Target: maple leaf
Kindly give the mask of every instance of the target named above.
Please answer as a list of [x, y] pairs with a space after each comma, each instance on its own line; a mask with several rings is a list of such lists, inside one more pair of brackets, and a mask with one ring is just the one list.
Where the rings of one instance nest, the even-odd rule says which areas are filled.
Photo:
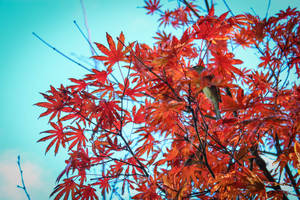
[[188, 183], [192, 181], [195, 183], [193, 184], [197, 184], [198, 182], [198, 180], [197, 180], [199, 177], [197, 173], [198, 170], [199, 172], [199, 168], [196, 167], [196, 165], [193, 165], [185, 167], [182, 169], [182, 175], [183, 177]]
[[132, 197], [133, 199], [137, 199], [154, 200], [160, 200], [163, 198], [157, 193], [158, 185], [154, 183], [156, 183], [156, 179], [152, 177], [149, 177], [150, 180], [145, 183], [139, 184], [136, 189], [139, 193]]
[[240, 87], [237, 92], [237, 98], [236, 96], [237, 102], [231, 97], [227, 96], [223, 96], [222, 101], [223, 101], [222, 108], [223, 111], [236, 111], [240, 109], [244, 109], [247, 108], [247, 104], [250, 100], [244, 94], [244, 89], [243, 91]]
[[228, 13], [229, 12], [223, 13], [218, 19], [214, 14], [214, 7], [212, 6], [207, 16], [199, 18], [197, 22], [192, 26], [194, 30], [194, 37], [197, 39], [201, 39], [211, 41], [212, 43], [216, 43], [214, 42], [220, 40], [225, 40], [229, 39], [229, 34], [231, 30], [231, 26], [230, 23], [227, 23], [226, 19], [225, 19]]
[[161, 5], [158, 4], [160, 4], [160, 0], [153, 0], [153, 1], [151, 0], [147, 1], [145, 0], [146, 6], [143, 7], [148, 10], [147, 14], [151, 14], [152, 15], [155, 11], [160, 9]]
[[51, 114], [49, 121], [51, 121], [56, 115], [59, 119], [60, 118], [61, 112], [70, 112], [73, 110], [69, 107], [67, 107], [67, 101], [69, 97], [68, 96], [65, 92], [67, 91], [61, 84], [61, 88], [58, 90], [51, 86], [51, 90], [48, 91], [49, 95], [42, 93], [41, 93], [48, 102], [44, 102], [36, 103], [35, 105], [46, 108], [48, 109], [38, 117], [42, 117]]
[[145, 121], [145, 116], [144, 111], [145, 107], [142, 105], [136, 112], [136, 107], [135, 105], [132, 109], [133, 120], [131, 121], [137, 124], [142, 123]]
[[162, 15], [161, 13], [161, 18], [158, 20], [161, 21], [160, 26], [163, 25], [165, 26], [163, 27], [165, 27], [171, 23], [173, 12], [168, 10], [166, 10]]
[[77, 199], [76, 196], [78, 195], [79, 191], [79, 185], [76, 183], [70, 178], [66, 179], [64, 179], [64, 183], [62, 183], [58, 185], [54, 188], [54, 190], [50, 195], [51, 198], [55, 193], [57, 193], [54, 199], [54, 200], [58, 200], [62, 198], [62, 196], [64, 200], [68, 200], [70, 194], [72, 199]]
[[298, 174], [300, 174], [300, 143], [296, 141], [294, 145], [294, 150], [297, 160], [296, 158], [297, 164]]
[[152, 37], [158, 41], [155, 43], [159, 44], [163, 44], [169, 41], [170, 41], [171, 35], [172, 34], [168, 34], [168, 35], [164, 32], [160, 33], [160, 32], [155, 33], [158, 35], [156, 37]]
[[103, 178], [99, 178], [97, 182], [92, 184], [93, 185], [99, 185], [101, 190], [102, 190], [101, 192], [103, 196], [105, 193], [105, 192], [109, 192], [111, 188], [110, 184], [109, 183], [110, 179], [109, 178], [105, 178], [105, 176], [103, 172], [102, 174]]
[[104, 85], [107, 81], [107, 77], [111, 72], [111, 70], [109, 69], [104, 71], [103, 69], [103, 71], [99, 71], [96, 69], [92, 69], [93, 73], [94, 74], [90, 74], [86, 75], [85, 81], [86, 80], [95, 80], [96, 82], [92, 84], [94, 85], [98, 85], [97, 83], [101, 84], [99, 85]]
[[79, 145], [78, 150], [74, 151], [74, 149], [71, 154], [70, 152], [70, 155], [72, 159], [73, 165], [74, 163], [74, 168], [78, 168], [80, 170], [84, 168], [90, 169], [90, 157], [88, 155], [88, 149], [85, 150], [81, 145], [80, 147]]
[[80, 197], [80, 200], [97, 200], [99, 199], [96, 193], [96, 189], [89, 185], [87, 186], [80, 186], [80, 190], [78, 196], [79, 199]]
[[[142, 156], [145, 152], [147, 153], [147, 157], [149, 156], [151, 152], [155, 152], [155, 148], [154, 148], [157, 143], [159, 143], [159, 141], [155, 140], [154, 136], [150, 133], [146, 131], [143, 128], [135, 132], [143, 131], [139, 134], [140, 138], [138, 141], [140, 143], [144, 143], [139, 148], [138, 147], [136, 151], [137, 156]], [[154, 161], [153, 159], [152, 163]], [[154, 154], [153, 156], [155, 157]]]
[[107, 101], [103, 100], [101, 101], [100, 101], [97, 107], [97, 111], [96, 116], [99, 117], [103, 127], [110, 126], [112, 125], [115, 120], [120, 119], [120, 116], [118, 112], [119, 111], [122, 109], [118, 106], [119, 101]]
[[83, 130], [77, 122], [76, 125], [77, 123], [77, 128], [76, 128], [72, 126], [70, 126], [70, 129], [74, 130], [69, 132], [68, 133], [69, 136], [68, 141], [72, 141], [72, 142], [69, 147], [69, 150], [73, 148], [76, 144], [84, 147], [86, 146], [86, 142], [88, 141], [84, 134], [84, 128]]
[[124, 81], [125, 84], [124, 85], [120, 83], [119, 86], [119, 87], [121, 91], [117, 91], [117, 95], [118, 93], [121, 97], [124, 96], [128, 96], [135, 101], [136, 101], [136, 98], [134, 97], [138, 97], [145, 96], [140, 92], [143, 92], [145, 89], [144, 84], [145, 83], [141, 82], [137, 84], [132, 88], [128, 87], [130, 86], [130, 82], [128, 78], [127, 77]]
[[100, 51], [104, 54], [106, 55], [104, 56], [93, 56], [92, 58], [102, 61], [104, 61], [104, 65], [108, 65], [109, 69], [116, 63], [122, 61], [126, 61], [126, 55], [129, 51], [131, 49], [127, 48], [126, 47], [124, 51], [123, 49], [125, 38], [123, 32], [121, 32], [117, 46], [117, 48], [115, 44], [115, 43], [110, 35], [107, 32], [106, 35], [107, 41], [109, 45], [109, 49], [103, 45], [99, 43], [95, 43]]
[[250, 44], [252, 44], [252, 40], [251, 42], [249, 35], [248, 37], [247, 32], [248, 34], [247, 30], [243, 29], [239, 30], [241, 31], [235, 33], [233, 38], [236, 43], [240, 45], [244, 48], [246, 47], [250, 47]]
[[80, 91], [85, 90], [88, 85], [84, 80], [80, 80], [72, 78], [69, 79], [69, 80], [79, 85], [73, 85], [68, 87], [71, 88], [77, 91]]
[[38, 142], [43, 142], [47, 140], [52, 140], [48, 146], [47, 147], [45, 152], [46, 154], [55, 143], [55, 155], [57, 154], [59, 147], [61, 144], [64, 148], [67, 141], [67, 135], [70, 133], [64, 131], [65, 128], [63, 127], [61, 122], [58, 122], [58, 125], [52, 122], [50, 122], [50, 124], [54, 129], [55, 130], [51, 130], [40, 132], [43, 133], [49, 133], [52, 135], [46, 136], [38, 140]]

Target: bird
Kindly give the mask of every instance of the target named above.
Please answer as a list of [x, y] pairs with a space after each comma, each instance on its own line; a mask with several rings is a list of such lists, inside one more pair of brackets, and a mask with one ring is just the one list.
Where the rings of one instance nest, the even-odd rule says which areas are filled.
[[[216, 119], [218, 120], [222, 118], [221, 117], [219, 106], [219, 103], [223, 101], [221, 101], [220, 91], [218, 87], [214, 85], [208, 85], [210, 86], [205, 86], [202, 90], [205, 95], [210, 101], [213, 104], [216, 115]], [[191, 67], [195, 70], [200, 74], [205, 70], [205, 67], [201, 65], [198, 65]], [[210, 82], [214, 77], [213, 75], [208, 75], [203, 77], [204, 81]]]

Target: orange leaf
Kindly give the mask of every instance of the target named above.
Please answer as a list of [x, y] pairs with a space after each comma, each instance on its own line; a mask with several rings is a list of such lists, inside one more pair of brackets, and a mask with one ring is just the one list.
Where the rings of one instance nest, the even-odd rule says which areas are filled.
[[299, 175], [300, 173], [300, 144], [297, 140], [294, 145], [294, 149], [297, 159], [298, 165], [297, 166]]
[[122, 32], [121, 31], [119, 38], [118, 44], [117, 45], [117, 49], [115, 43], [110, 35], [107, 32], [106, 35], [107, 41], [109, 45], [109, 49], [103, 45], [98, 43], [95, 43], [100, 51], [104, 54], [106, 55], [104, 56], [93, 56], [93, 58], [94, 58], [101, 61], [105, 61], [104, 64], [110, 66], [110, 67], [114, 65], [116, 63], [122, 61], [126, 61], [126, 53], [128, 53], [129, 49], [130, 48], [123, 50], [123, 46], [125, 39], [125, 38]]

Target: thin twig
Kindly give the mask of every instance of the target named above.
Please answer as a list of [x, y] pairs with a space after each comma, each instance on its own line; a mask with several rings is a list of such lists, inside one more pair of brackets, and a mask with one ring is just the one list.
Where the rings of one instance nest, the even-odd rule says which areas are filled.
[[[43, 43], [47, 46], [67, 59], [81, 67], [86, 70], [93, 73], [93, 71], [85, 66], [78, 62], [66, 55], [56, 48], [47, 42], [37, 34], [34, 32], [32, 32], [33, 35]], [[116, 82], [117, 83], [119, 83], [115, 76], [111, 73], [110, 74], [112, 77]], [[113, 83], [115, 82], [110, 81]]]
[[[137, 176], [146, 177], [146, 175], [135, 173], [137, 174], [120, 174], [107, 176], [103, 176], [94, 178], [90, 178], [90, 180], [96, 180], [110, 178], [118, 178], [120, 176], [125, 176], [123, 177], [130, 176]], [[95, 174], [87, 174], [90, 175], [97, 175]]]
[[131, 46], [132, 45], [126, 46], [117, 36], [117, 40], [126, 48], [129, 48], [130, 51], [137, 60], [150, 72], [161, 81], [165, 84], [167, 85], [167, 86], [172, 92], [176, 97], [178, 102], [183, 100], [178, 95], [173, 87], [165, 80], [156, 73], [148, 66], [138, 57], [135, 54]]
[[19, 188], [23, 190], [24, 190], [24, 191], [26, 195], [28, 200], [30, 200], [30, 197], [28, 192], [26, 188], [23, 176], [23, 172], [21, 168], [20, 159], [20, 155], [18, 155], [18, 158], [17, 162], [21, 178], [22, 186], [18, 185], [17, 184], [17, 188]]
[[[87, 32], [87, 36], [86, 38], [89, 44], [90, 44], [90, 48], [92, 56], [97, 55], [96, 51], [95, 50], [91, 44], [91, 35], [90, 30], [88, 24], [87, 16], [85, 6], [83, 0], [80, 0], [82, 10], [84, 19], [84, 24]], [[95, 58], [94, 61], [95, 69], [98, 69], [98, 62]]]
[[199, 19], [201, 17], [191, 6], [186, 0], [183, 0], [183, 3], [196, 15]]
[[234, 14], [227, 3], [226, 0], [223, 0], [223, 2], [228, 10], [232, 16], [236, 16]]
[[[75, 19], [73, 22], [78, 30], [85, 39], [89, 45], [92, 53], [92, 56], [96, 55], [97, 57], [98, 55], [96, 51], [92, 45], [92, 44], [89, 38], [84, 34], [82, 30], [77, 23]], [[115, 81], [115, 82], [119, 84], [119, 82], [115, 76], [112, 73], [108, 74], [112, 76], [112, 77]], [[97, 61], [95, 59], [95, 69], [98, 69], [97, 65]]]
[[95, 56], [93, 55], [98, 55], [96, 51], [92, 45], [92, 44], [89, 38], [84, 34], [82, 30], [77, 23], [75, 19], [73, 22], [74, 23], [76, 27], [79, 31], [81, 34], [85, 39], [89, 45], [91, 50], [92, 55]]
[[[83, 0], [80, 0], [82, 10], [84, 18], [84, 24], [87, 31], [87, 36], [88, 34], [87, 39], [88, 41], [91, 45], [91, 36], [89, 28], [88, 23], [86, 12], [86, 11]], [[95, 49], [91, 46], [90, 45], [91, 49], [91, 54], [93, 55], [97, 54], [96, 53]]]
[[86, 70], [90, 72], [92, 72], [92, 70], [90, 69], [78, 62], [66, 55], [59, 50], [55, 48], [55, 47], [51, 45], [39, 36], [39, 35], [34, 32], [32, 32], [33, 35], [47, 46], [52, 49], [56, 52], [58, 53], [72, 62], [76, 64]]
[[[298, 199], [300, 199], [300, 195], [299, 186], [298, 188], [297, 183], [295, 179], [294, 180], [294, 176], [292, 173], [288, 164], [288, 162], [284, 167], [291, 182], [293, 188], [298, 197]], [[282, 150], [281, 150], [279, 138], [277, 133], [275, 133], [275, 137], [273, 136], [274, 141], [275, 139], [275, 146], [277, 153], [278, 158], [282, 153]]]
[[[274, 178], [271, 174], [269, 170], [267, 169], [267, 165], [265, 161], [260, 156], [258, 152], [258, 147], [259, 146], [255, 145], [250, 148], [251, 153], [254, 157], [255, 162], [258, 167], [263, 173], [266, 178], [271, 182], [276, 183], [275, 179]], [[283, 191], [281, 187], [278, 185], [274, 185], [270, 187], [277, 191]], [[283, 193], [282, 199], [287, 200], [289, 200], [288, 199], [285, 193]]]
[[270, 9], [271, 1], [272, 0], [268, 0], [267, 11], [266, 12], [265, 19], [267, 19], [269, 10]]
[[253, 7], [250, 7], [250, 8], [256, 17], [257, 16], [258, 16]]
[[207, 12], [209, 12], [210, 8], [207, 0], [205, 0], [205, 4], [207, 9]]

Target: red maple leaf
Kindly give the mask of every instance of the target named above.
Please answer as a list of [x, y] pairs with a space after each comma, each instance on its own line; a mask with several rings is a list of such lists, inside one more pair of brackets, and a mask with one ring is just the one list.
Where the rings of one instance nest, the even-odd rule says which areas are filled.
[[104, 54], [106, 55], [104, 56], [94, 56], [92, 57], [98, 60], [103, 61], [104, 61], [104, 64], [109, 66], [110, 67], [114, 65], [116, 63], [122, 61], [126, 61], [126, 52], [127, 54], [130, 49], [129, 48], [125, 48], [125, 50], [123, 50], [125, 38], [123, 34], [123, 32], [121, 32], [118, 42], [117, 47], [116, 47], [115, 43], [110, 35], [107, 32], [106, 35], [107, 41], [109, 45], [109, 49], [103, 45], [99, 43], [95, 43], [100, 51]]
[[64, 179], [64, 183], [60, 184], [55, 187], [53, 192], [50, 195], [51, 198], [55, 193], [57, 193], [56, 198], [55, 196], [54, 200], [58, 200], [62, 198], [64, 196], [63, 200], [67, 200], [71, 193], [71, 198], [73, 199], [77, 199], [76, 196], [78, 194], [79, 190], [79, 185], [70, 178], [71, 179]]
[[41, 132], [42, 133], [49, 133], [52, 135], [46, 136], [37, 141], [40, 142], [52, 139], [50, 140], [52, 140], [48, 146], [47, 147], [45, 153], [47, 153], [51, 147], [55, 144], [55, 155], [57, 154], [59, 147], [61, 144], [64, 148], [67, 141], [67, 137], [65, 137], [69, 134], [68, 132], [64, 132], [64, 127], [63, 127], [61, 122], [58, 122], [58, 125], [52, 122], [50, 122], [51, 126], [55, 129], [53, 130], [49, 130]]
[[48, 102], [41, 102], [34, 104], [41, 107], [47, 108], [47, 110], [38, 117], [42, 117], [51, 114], [49, 121], [51, 121], [56, 115], [59, 119], [60, 118], [61, 112], [70, 112], [73, 110], [69, 107], [66, 107], [67, 103], [68, 96], [66, 92], [68, 91], [62, 86], [57, 90], [52, 86], [50, 86], [51, 88], [52, 89], [47, 92], [51, 94], [49, 95], [42, 93], [41, 93], [44, 97], [44, 98], [48, 100]]
[[110, 179], [105, 177], [104, 173], [102, 173], [102, 175], [103, 177], [98, 179], [98, 181], [92, 185], [99, 185], [100, 187], [100, 189], [102, 189], [101, 193], [104, 194], [106, 193], [104, 192], [109, 192], [110, 188], [111, 190], [110, 182], [109, 184]]
[[89, 185], [87, 186], [81, 186], [80, 189], [80, 199], [83, 200], [97, 200], [99, 199], [96, 193], [96, 189]]
[[121, 96], [128, 96], [135, 101], [136, 101], [136, 98], [134, 97], [140, 97], [144, 95], [140, 92], [143, 92], [145, 89], [144, 84], [145, 83], [141, 82], [137, 84], [132, 88], [129, 87], [130, 83], [129, 79], [127, 77], [124, 82], [125, 83], [124, 85], [120, 83], [119, 86], [119, 87], [121, 91], [117, 91], [117, 93]]
[[86, 146], [86, 142], [88, 141], [84, 134], [84, 128], [83, 130], [77, 122], [76, 125], [77, 123], [77, 128], [76, 128], [72, 126], [70, 128], [74, 131], [67, 133], [71, 136], [68, 139], [68, 141], [72, 141], [72, 142], [69, 147], [69, 150], [73, 148], [76, 144], [78, 145], [82, 145], [84, 147]]
[[145, 1], [146, 5], [146, 6], [143, 7], [148, 10], [147, 14], [152, 14], [162, 6], [158, 4], [160, 4], [160, 0], [150, 0], [149, 2]]

